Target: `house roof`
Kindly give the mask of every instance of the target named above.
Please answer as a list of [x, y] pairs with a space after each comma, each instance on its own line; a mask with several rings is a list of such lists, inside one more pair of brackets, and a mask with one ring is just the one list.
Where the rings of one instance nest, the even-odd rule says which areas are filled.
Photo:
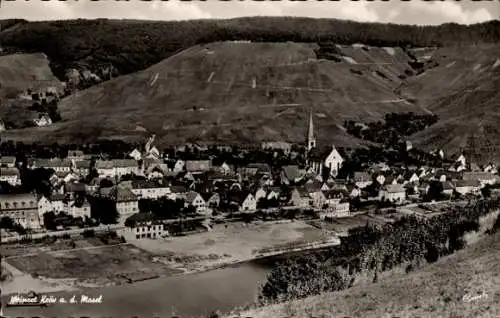
[[67, 159], [61, 159], [55, 158], [57, 159], [36, 159], [34, 163], [36, 167], [50, 168], [63, 167], [71, 167], [72, 163], [71, 160]]
[[354, 172], [354, 176], [353, 178], [355, 182], [359, 182], [372, 181], [372, 178], [368, 172], [364, 171], [360, 172]]
[[480, 181], [478, 180], [458, 180], [453, 183], [455, 183], [455, 187], [479, 187], [480, 185]]
[[132, 223], [135, 226], [144, 223], [152, 222], [157, 221], [157, 220], [154, 214], [149, 212], [147, 213], [138, 213], [134, 214], [128, 218], [127, 217], [127, 221]]
[[257, 169], [258, 172], [265, 173], [271, 173], [271, 169], [269, 165], [265, 163], [251, 163], [247, 165], [246, 168], [253, 169]]
[[14, 156], [1, 156], [0, 159], [0, 164], [15, 164], [16, 160], [16, 157]]
[[137, 200], [137, 196], [129, 189], [118, 186], [114, 186], [116, 187], [112, 187], [107, 196], [111, 197], [118, 202], [124, 202], [135, 201]]
[[162, 186], [160, 185], [156, 182], [152, 180], [133, 180], [131, 183], [131, 188], [134, 189], [146, 189], [159, 188], [163, 188], [167, 186]]
[[230, 202], [234, 202], [241, 205], [247, 198], [247, 197], [252, 194], [248, 191], [238, 191], [240, 192], [233, 193], [229, 196], [229, 200]]
[[384, 186], [384, 191], [388, 192], [389, 193], [396, 193], [405, 192], [405, 191], [404, 187], [399, 184], [389, 184]]
[[463, 172], [462, 178], [464, 179], [462, 180], [491, 180], [496, 179], [496, 176], [493, 174], [489, 172]]
[[79, 157], [84, 156], [84, 155], [83, 151], [79, 150], [72, 150], [68, 151], [68, 157]]
[[296, 165], [290, 165], [286, 166], [283, 166], [282, 170], [284, 174], [284, 175], [288, 180], [293, 181], [300, 179], [305, 175], [305, 172], [302, 170]]
[[218, 193], [204, 192], [205, 193], [200, 193], [200, 194], [205, 201], [209, 201], [212, 197], [218, 195], [216, 196], [220, 195]]
[[75, 168], [80, 169], [89, 169], [91, 165], [91, 164], [90, 160], [81, 160], [79, 161], [75, 161]]
[[134, 168], [138, 167], [138, 164], [136, 160], [132, 159], [114, 159], [112, 160], [97, 160], [95, 165], [97, 170], [98, 169], [104, 169], [123, 168]]
[[75, 182], [73, 183], [66, 183], [65, 186], [65, 191], [68, 192], [85, 192], [86, 190], [85, 183]]
[[51, 195], [48, 199], [49, 201], [54, 202], [56, 201], [60, 201], [64, 200], [65, 196], [65, 195], [59, 193], [55, 193]]
[[210, 160], [187, 160], [185, 166], [187, 171], [192, 171], [190, 172], [198, 171], [202, 171], [209, 170], [212, 166], [212, 164]]
[[191, 191], [187, 193], [186, 198], [186, 202], [190, 203], [194, 201], [200, 194], [194, 191]]
[[185, 186], [177, 185], [173, 185], [175, 186], [171, 186], [171, 192], [174, 193], [184, 193], [188, 192], [187, 188]]

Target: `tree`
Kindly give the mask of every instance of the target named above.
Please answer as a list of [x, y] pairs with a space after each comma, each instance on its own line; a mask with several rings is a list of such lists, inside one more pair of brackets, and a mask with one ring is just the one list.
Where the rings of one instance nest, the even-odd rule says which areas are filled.
[[52, 231], [56, 230], [57, 226], [55, 219], [56, 217], [54, 212], [51, 211], [44, 214], [43, 215], [44, 225], [46, 229]]
[[481, 189], [482, 196], [485, 198], [490, 198], [491, 196], [491, 186], [487, 184], [486, 186]]
[[13, 229], [14, 224], [13, 220], [9, 217], [7, 216], [5, 216], [0, 219], [0, 228], [7, 229]]
[[116, 224], [118, 220], [119, 216], [116, 206], [116, 202], [110, 198], [102, 197], [94, 197], [91, 201], [91, 212], [92, 218], [94, 218], [103, 224]]

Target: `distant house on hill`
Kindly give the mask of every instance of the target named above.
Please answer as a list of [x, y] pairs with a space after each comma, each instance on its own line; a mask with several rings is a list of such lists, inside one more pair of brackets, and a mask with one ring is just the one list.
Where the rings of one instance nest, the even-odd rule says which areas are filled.
[[47, 115], [40, 115], [40, 117], [36, 119], [33, 120], [33, 121], [36, 125], [40, 127], [43, 126], [47, 126], [52, 124], [52, 122], [51, 118]]

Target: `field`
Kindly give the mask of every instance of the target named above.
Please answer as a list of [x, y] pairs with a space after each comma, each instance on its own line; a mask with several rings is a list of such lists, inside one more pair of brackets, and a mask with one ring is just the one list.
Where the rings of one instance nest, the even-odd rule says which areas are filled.
[[242, 314], [243, 317], [265, 318], [273, 317], [431, 317], [498, 317], [500, 312], [500, 234], [486, 238], [451, 256], [440, 259], [437, 263], [425, 267], [410, 274], [398, 273], [389, 276], [383, 277], [376, 284], [366, 283], [361, 284], [341, 292], [329, 293], [304, 299], [252, 310]]
[[2, 254], [5, 258], [3, 265], [15, 273], [4, 289], [4, 293], [20, 291], [30, 287], [46, 290], [47, 285], [58, 288], [53, 285], [59, 285], [60, 289], [71, 288], [77, 286], [99, 286], [116, 283], [123, 283], [129, 279], [133, 280], [155, 276], [170, 275], [180, 272], [164, 264], [154, 261], [154, 256], [128, 243], [105, 245], [95, 238], [74, 240], [75, 248], [69, 245], [69, 240], [57, 241], [51, 244], [34, 244], [30, 246], [14, 245], [2, 245]]
[[163, 240], [138, 240], [133, 243], [139, 247], [161, 257], [161, 258], [188, 270], [201, 270], [220, 265], [247, 260], [255, 257], [258, 250], [284, 244], [292, 244], [296, 242], [315, 242], [328, 238], [329, 234], [299, 221], [279, 223], [271, 224], [267, 223], [257, 224], [230, 223], [226, 225], [215, 225], [213, 231], [189, 236], [170, 238]]

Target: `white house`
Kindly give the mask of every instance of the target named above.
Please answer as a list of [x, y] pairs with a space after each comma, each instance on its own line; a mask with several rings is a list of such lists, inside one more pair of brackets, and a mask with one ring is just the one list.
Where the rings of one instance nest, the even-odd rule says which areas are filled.
[[239, 211], [247, 211], [252, 212], [256, 210], [257, 208], [257, 202], [252, 194], [247, 192], [242, 192], [235, 195], [230, 198], [231, 202], [238, 205], [239, 209]]
[[147, 180], [149, 181], [132, 181], [132, 187], [131, 191], [140, 199], [157, 199], [163, 197], [167, 197], [171, 192], [171, 188], [165, 185], [160, 185], [155, 182]]
[[41, 224], [43, 225], [43, 216], [44, 214], [49, 212], [53, 212], [57, 214], [61, 212], [66, 212], [67, 209], [64, 203], [64, 195], [60, 194], [54, 194], [47, 198], [43, 196], [38, 200], [38, 212]]
[[160, 220], [156, 220], [152, 213], [138, 213], [131, 216], [127, 219], [127, 227], [128, 231], [124, 234], [127, 239], [157, 239], [165, 236], [169, 234], [164, 225]]
[[463, 195], [470, 194], [478, 194], [480, 190], [481, 186], [481, 185], [480, 181], [476, 180], [458, 180], [454, 182], [454, 184], [455, 190], [459, 193]]
[[196, 213], [204, 214], [208, 214], [211, 210], [207, 209], [207, 205], [205, 201], [202, 196], [198, 193], [194, 191], [189, 191], [186, 196], [185, 203], [186, 206], [191, 205], [195, 207], [196, 211]]
[[173, 170], [173, 172], [177, 172], [176, 173], [183, 171], [185, 168], [185, 161], [181, 160], [177, 160], [175, 163]]
[[142, 155], [140, 151], [136, 148], [129, 154], [129, 158], [130, 157], [137, 161], [142, 159]]
[[385, 185], [379, 192], [379, 200], [384, 201], [386, 200], [395, 203], [403, 203], [406, 199], [406, 193], [405, 189], [402, 185], [398, 184], [395, 185], [391, 184], [389, 185]]
[[266, 192], [263, 188], [259, 188], [256, 192], [254, 197], [257, 202], [262, 198], [266, 198]]
[[91, 217], [91, 208], [89, 203], [87, 200], [83, 200], [85, 201], [79, 203], [75, 201], [70, 201], [66, 206], [66, 213], [70, 215], [74, 218], [78, 218], [79, 217], [83, 219], [84, 220]]
[[480, 182], [481, 186], [482, 187], [483, 187], [488, 184], [488, 185], [492, 185], [496, 183], [497, 183], [498, 177], [492, 173], [488, 172], [464, 172], [463, 175], [463, 180], [476, 180]]
[[52, 122], [52, 121], [48, 115], [41, 115], [38, 119], [34, 119], [33, 121], [36, 125], [40, 127], [43, 126], [47, 126], [53, 123]]
[[364, 172], [355, 172], [354, 175], [354, 181], [357, 187], [361, 189], [366, 187], [372, 183], [372, 179], [370, 175], [366, 172], [362, 171]]

